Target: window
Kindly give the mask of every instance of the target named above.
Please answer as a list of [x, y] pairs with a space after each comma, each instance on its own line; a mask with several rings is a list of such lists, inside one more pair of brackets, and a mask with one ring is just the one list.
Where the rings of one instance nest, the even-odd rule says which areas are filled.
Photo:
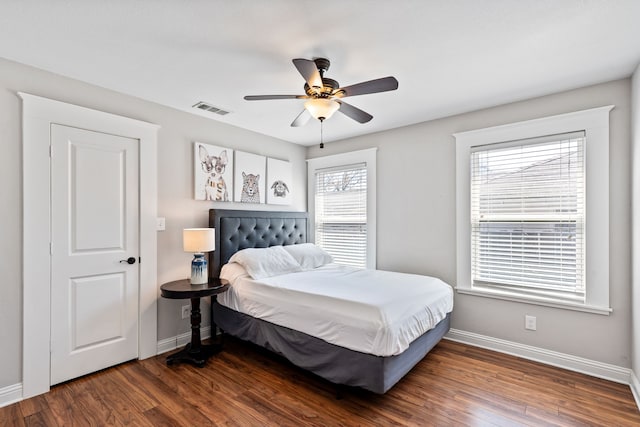
[[375, 268], [375, 149], [371, 149], [308, 160], [309, 202], [309, 210], [312, 217], [313, 235], [316, 243], [332, 255], [337, 263], [359, 267]]
[[365, 268], [366, 264], [367, 214], [366, 196], [367, 184], [366, 164], [357, 164], [343, 167], [317, 170], [315, 174], [315, 243], [323, 248], [332, 255], [336, 263]]
[[608, 240], [608, 119], [610, 106], [568, 114], [456, 134], [457, 204], [457, 292], [607, 314], [611, 311], [609, 307], [608, 262], [609, 255]]
[[553, 294], [558, 298], [584, 302], [584, 149], [584, 132], [538, 139], [476, 147], [471, 150], [471, 268], [473, 286], [493, 286], [533, 294]]

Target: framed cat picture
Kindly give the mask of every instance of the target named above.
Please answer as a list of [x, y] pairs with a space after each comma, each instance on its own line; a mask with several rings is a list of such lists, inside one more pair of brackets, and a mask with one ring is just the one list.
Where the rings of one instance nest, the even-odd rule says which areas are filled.
[[234, 150], [227, 148], [198, 142], [194, 142], [194, 198], [197, 200], [203, 200], [225, 202], [231, 201], [233, 192], [233, 158]]
[[267, 158], [267, 178], [266, 199], [268, 204], [289, 205], [291, 204], [292, 177], [292, 166], [290, 162], [272, 158]]
[[265, 156], [238, 151], [235, 152], [235, 182], [234, 201], [244, 203], [265, 203], [266, 160]]

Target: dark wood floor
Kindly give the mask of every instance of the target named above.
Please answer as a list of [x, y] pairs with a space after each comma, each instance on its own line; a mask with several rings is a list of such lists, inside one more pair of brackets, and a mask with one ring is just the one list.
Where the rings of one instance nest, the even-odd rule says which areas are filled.
[[289, 364], [278, 357], [238, 340], [227, 339], [224, 351], [209, 361], [205, 368], [200, 369], [186, 365], [167, 367], [164, 362], [165, 355], [142, 361], [129, 362], [52, 388], [51, 392], [0, 409], [0, 426], [38, 425], [43, 426], [135, 425], [148, 426], [206, 426], [211, 425], [274, 426], [385, 426], [389, 425], [442, 426], [587, 425], [610, 426], [640, 426], [640, 415], [628, 386], [606, 381], [497, 353], [444, 340], [388, 393], [382, 396], [360, 390], [346, 389], [341, 400], [336, 399], [334, 386]]

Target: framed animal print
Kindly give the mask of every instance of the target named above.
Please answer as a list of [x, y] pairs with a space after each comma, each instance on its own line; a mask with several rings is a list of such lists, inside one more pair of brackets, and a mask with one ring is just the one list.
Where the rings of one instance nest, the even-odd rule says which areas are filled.
[[244, 203], [265, 203], [266, 157], [246, 152], [236, 151], [235, 156], [235, 180], [236, 184], [234, 194], [234, 201]]
[[266, 199], [268, 204], [272, 204], [287, 205], [291, 204], [292, 176], [292, 166], [290, 162], [271, 158], [267, 158], [267, 178]]
[[195, 193], [194, 198], [197, 200], [205, 200], [226, 202], [231, 201], [233, 186], [233, 150], [228, 148], [196, 142], [194, 144], [194, 185]]

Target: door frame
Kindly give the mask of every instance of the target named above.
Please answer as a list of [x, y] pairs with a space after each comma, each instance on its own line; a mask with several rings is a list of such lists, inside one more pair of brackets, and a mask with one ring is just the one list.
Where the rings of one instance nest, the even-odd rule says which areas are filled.
[[22, 124], [23, 142], [23, 339], [22, 396], [27, 398], [50, 391], [50, 340], [51, 268], [50, 249], [51, 223], [50, 130], [52, 123], [132, 138], [139, 140], [139, 216], [140, 220], [139, 237], [141, 263], [139, 265], [139, 337], [138, 358], [143, 359], [157, 355], [157, 236], [156, 228], [157, 206], [157, 133], [160, 126], [146, 122], [21, 92], [17, 92], [23, 103]]

